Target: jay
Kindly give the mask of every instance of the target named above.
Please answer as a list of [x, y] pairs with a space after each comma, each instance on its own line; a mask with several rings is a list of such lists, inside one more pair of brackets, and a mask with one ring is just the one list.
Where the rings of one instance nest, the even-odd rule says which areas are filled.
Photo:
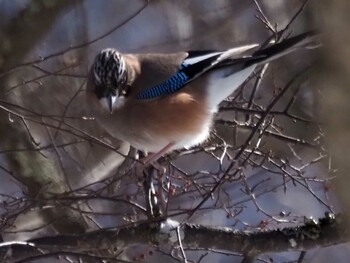
[[187, 148], [200, 144], [208, 138], [214, 116], [220, 103], [236, 90], [253, 72], [257, 67], [289, 53], [297, 49], [311, 47], [314, 37], [314, 33], [305, 33], [284, 40], [279, 43], [271, 44], [263, 49], [259, 49], [257, 45], [248, 45], [234, 48], [223, 51], [194, 51], [171, 53], [123, 54], [112, 48], [104, 49], [98, 53], [90, 70], [87, 83], [86, 94], [88, 106], [96, 119], [110, 135], [120, 140], [127, 142], [135, 148], [147, 152], [157, 153], [157, 159], [161, 155], [176, 149]]

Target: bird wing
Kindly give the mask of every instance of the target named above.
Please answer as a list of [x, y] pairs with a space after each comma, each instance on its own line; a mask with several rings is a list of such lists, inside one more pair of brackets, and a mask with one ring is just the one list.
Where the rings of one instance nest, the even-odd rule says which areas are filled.
[[[214, 69], [218, 69], [226, 67], [230, 67], [230, 75], [238, 80], [237, 83], [242, 83], [242, 78], [245, 78], [249, 76], [256, 66], [269, 62], [275, 59], [295, 50], [295, 49], [308, 47], [313, 48], [315, 43], [314, 38], [318, 35], [313, 32], [308, 32], [285, 40], [281, 42], [260, 50], [256, 51], [250, 56], [241, 56], [245, 52], [259, 46], [256, 44], [248, 45], [223, 51], [215, 51], [211, 50], [205, 51], [189, 51], [187, 56], [182, 62], [176, 72], [163, 82], [138, 92], [137, 99], [153, 99], [172, 94], [179, 90], [189, 83], [210, 70]], [[242, 70], [242, 76], [236, 75]], [[230, 78], [225, 79], [230, 81]]]
[[167, 79], [163, 82], [146, 89], [140, 91], [137, 96], [138, 99], [153, 99], [172, 94], [179, 90], [186, 85], [198, 77], [210, 70], [229, 57], [237, 56], [248, 50], [257, 46], [258, 45], [249, 45], [236, 48], [225, 51], [210, 50], [200, 51], [191, 51], [187, 52], [187, 56], [182, 62], [179, 66], [178, 70]]

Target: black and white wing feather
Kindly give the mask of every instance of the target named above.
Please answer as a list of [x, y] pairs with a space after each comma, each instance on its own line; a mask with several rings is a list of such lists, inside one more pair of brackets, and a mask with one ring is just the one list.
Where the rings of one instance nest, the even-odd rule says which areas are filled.
[[139, 99], [153, 99], [172, 94], [180, 89], [198, 77], [210, 70], [216, 67], [219, 63], [223, 61], [229, 57], [240, 54], [245, 51], [252, 48], [258, 45], [249, 45], [242, 47], [236, 48], [225, 51], [215, 51], [211, 50], [201, 51], [189, 51], [187, 56], [184, 60], [179, 67], [178, 71], [168, 79], [161, 83], [150, 88], [144, 90], [139, 93], [137, 97]]
[[[176, 92], [186, 85], [200, 76], [214, 69], [226, 69], [224, 74], [217, 74], [214, 78], [218, 83], [214, 86], [211, 86], [208, 92], [213, 99], [211, 101], [213, 105], [219, 103], [228, 96], [244, 82], [254, 70], [256, 66], [267, 63], [292, 51], [298, 48], [307, 47], [314, 43], [315, 32], [308, 32], [285, 40], [280, 43], [274, 44], [267, 48], [256, 51], [250, 56], [241, 56], [247, 51], [257, 47], [259, 45], [253, 44], [231, 49], [224, 51], [190, 51], [179, 67], [178, 71], [164, 82], [144, 90], [137, 95], [137, 99], [153, 99], [172, 94]], [[216, 90], [210, 90], [214, 87]], [[219, 70], [214, 71], [218, 72]]]

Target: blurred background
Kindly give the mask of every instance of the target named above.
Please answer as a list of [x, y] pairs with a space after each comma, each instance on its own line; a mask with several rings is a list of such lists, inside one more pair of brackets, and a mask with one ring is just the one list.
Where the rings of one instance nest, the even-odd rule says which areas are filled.
[[[322, 218], [325, 212], [347, 211], [349, 205], [347, 176], [349, 135], [349, 59], [348, 35], [345, 27], [350, 4], [343, 0], [332, 3], [322, 3], [316, 0], [259, 0], [255, 1], [224, 0], [142, 1], [112, 0], [108, 1], [70, 0], [2, 0], [0, 4], [0, 150], [0, 190], [1, 236], [3, 241], [20, 240], [55, 234], [80, 233], [107, 227], [115, 227], [146, 219], [142, 180], [129, 165], [119, 169], [129, 151], [129, 145], [110, 136], [92, 118], [84, 94], [87, 73], [97, 52], [103, 48], [112, 47], [126, 53], [157, 52], [174, 52], [184, 50], [217, 49], [221, 50], [245, 44], [262, 43], [274, 36], [274, 31], [285, 30], [284, 37], [316, 29], [323, 32], [324, 47], [317, 50], [300, 50], [270, 64], [263, 72], [259, 71], [236, 93], [221, 105], [210, 140], [201, 146], [173, 153], [159, 161], [167, 169], [166, 174], [155, 182], [158, 194], [164, 197], [164, 214], [177, 220], [205, 225], [226, 226], [244, 230], [272, 229], [303, 224], [306, 218]], [[303, 254], [299, 252], [272, 253], [260, 255], [255, 262], [346, 262], [350, 255], [348, 243], [326, 248], [315, 248]], [[168, 247], [140, 246], [125, 249], [119, 257], [130, 262], [175, 262], [181, 260], [180, 252]], [[242, 262], [242, 255], [217, 251], [189, 251], [185, 254], [194, 262]], [[247, 141], [262, 114], [278, 94], [292, 80], [292, 85], [267, 115], [259, 132]], [[225, 180], [215, 193], [200, 208], [196, 207], [226, 173]], [[30, 262], [67, 262], [66, 257]], [[263, 81], [256, 85], [259, 74]]]

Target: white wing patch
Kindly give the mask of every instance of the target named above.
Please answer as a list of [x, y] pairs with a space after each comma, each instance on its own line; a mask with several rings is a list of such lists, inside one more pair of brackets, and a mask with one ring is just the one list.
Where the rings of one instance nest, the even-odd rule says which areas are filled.
[[226, 59], [230, 57], [234, 57], [237, 56], [237, 58], [240, 57], [242, 57], [241, 54], [251, 49], [255, 48], [259, 46], [258, 44], [250, 44], [252, 45], [247, 45], [234, 48], [230, 49], [229, 49], [222, 54], [218, 59], [219, 61]]
[[186, 58], [183, 62], [183, 63], [188, 65], [192, 65], [209, 58], [217, 55], [220, 54], [225, 53], [223, 52], [212, 52], [214, 53], [204, 54], [206, 55], [197, 56], [189, 58]]
[[195, 64], [204, 60], [221, 54], [221, 55], [217, 60], [217, 61], [221, 61], [227, 58], [237, 56], [237, 57], [244, 52], [245, 52], [258, 46], [260, 45], [256, 44], [250, 44], [252, 45], [247, 45], [234, 48], [224, 51], [214, 52], [207, 54], [186, 58], [183, 62], [184, 64], [191, 65]]

